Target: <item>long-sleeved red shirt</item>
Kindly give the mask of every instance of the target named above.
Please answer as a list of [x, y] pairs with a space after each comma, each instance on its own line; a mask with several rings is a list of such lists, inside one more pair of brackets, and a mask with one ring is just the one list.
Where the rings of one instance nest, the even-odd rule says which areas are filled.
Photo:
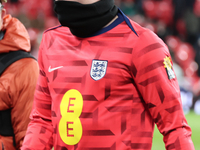
[[[155, 123], [163, 135], [166, 149], [171, 150], [195, 150], [191, 138], [191, 130], [186, 121], [182, 108], [179, 86], [173, 69], [169, 51], [167, 47], [160, 38], [148, 29], [143, 28], [134, 22], [126, 20], [106, 32], [87, 38], [78, 38], [72, 34], [68, 28], [62, 26], [49, 30], [44, 33], [39, 52], [39, 56], [40, 74], [35, 95], [34, 105], [28, 130], [23, 146], [22, 150], [42, 150], [45, 148], [49, 149], [53, 146], [55, 150], [150, 150], [152, 145], [152, 140]], [[123, 19], [126, 16], [122, 15]]]

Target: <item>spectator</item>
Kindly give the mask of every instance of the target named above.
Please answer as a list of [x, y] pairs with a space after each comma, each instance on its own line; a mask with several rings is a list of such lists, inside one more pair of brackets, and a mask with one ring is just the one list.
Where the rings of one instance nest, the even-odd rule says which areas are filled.
[[[31, 110], [33, 101], [33, 97], [35, 90], [37, 78], [38, 78], [39, 70], [37, 61], [31, 58], [23, 58], [12, 63], [0, 76], [0, 150], [20, 150], [27, 128], [28, 124], [30, 120], [29, 117]], [[0, 49], [1, 69], [8, 61], [7, 59], [3, 61], [3, 58], [10, 53], [12, 57], [8, 59], [10, 62], [15, 53], [22, 53], [27, 56], [32, 57], [26, 52], [30, 52], [30, 40], [27, 31], [23, 25], [18, 19], [14, 18], [10, 15], [6, 15], [6, 10], [4, 9], [2, 4], [6, 0], [0, 0]], [[17, 55], [18, 57], [22, 55]]]

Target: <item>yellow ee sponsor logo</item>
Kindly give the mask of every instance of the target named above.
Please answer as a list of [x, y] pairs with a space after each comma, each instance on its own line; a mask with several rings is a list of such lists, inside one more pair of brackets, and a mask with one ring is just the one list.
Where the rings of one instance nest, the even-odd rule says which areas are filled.
[[65, 93], [60, 104], [60, 108], [61, 116], [62, 116], [59, 123], [59, 133], [62, 140], [65, 144], [69, 145], [73, 145], [77, 144], [80, 140], [82, 136], [82, 125], [79, 117], [81, 116], [83, 105], [83, 100], [82, 96], [80, 92], [74, 89], [71, 89]]

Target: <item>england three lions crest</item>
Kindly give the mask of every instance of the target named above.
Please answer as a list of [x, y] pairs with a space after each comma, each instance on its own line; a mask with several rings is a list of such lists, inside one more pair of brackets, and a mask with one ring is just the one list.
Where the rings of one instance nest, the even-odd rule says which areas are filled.
[[92, 62], [91, 71], [90, 69], [90, 74], [91, 78], [95, 80], [99, 80], [105, 76], [107, 68], [107, 63], [108, 63], [107, 61], [99, 60], [93, 60]]

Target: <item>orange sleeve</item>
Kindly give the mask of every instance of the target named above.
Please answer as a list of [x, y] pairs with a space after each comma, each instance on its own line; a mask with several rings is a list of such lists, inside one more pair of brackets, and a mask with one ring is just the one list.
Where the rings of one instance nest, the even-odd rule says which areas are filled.
[[11, 70], [16, 69], [13, 79], [11, 82], [10, 87], [10, 94], [12, 98], [12, 106], [11, 117], [15, 136], [16, 146], [19, 149], [22, 145], [23, 140], [26, 133], [27, 128], [30, 121], [29, 116], [32, 108], [34, 95], [35, 90], [39, 72], [39, 69], [37, 61], [31, 58], [24, 58], [12, 64], [9, 69]]

